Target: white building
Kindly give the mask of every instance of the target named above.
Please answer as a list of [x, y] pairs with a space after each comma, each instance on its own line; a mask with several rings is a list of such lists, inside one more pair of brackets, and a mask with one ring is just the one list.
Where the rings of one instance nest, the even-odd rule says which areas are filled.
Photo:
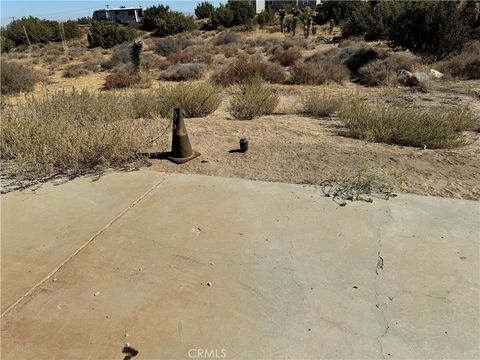
[[291, 5], [298, 8], [303, 8], [304, 6], [308, 6], [313, 9], [315, 9], [317, 5], [321, 4], [321, 0], [249, 0], [251, 5], [255, 8], [256, 13], [260, 13], [268, 7], [272, 8], [273, 10], [277, 11], [284, 8], [288, 5]]

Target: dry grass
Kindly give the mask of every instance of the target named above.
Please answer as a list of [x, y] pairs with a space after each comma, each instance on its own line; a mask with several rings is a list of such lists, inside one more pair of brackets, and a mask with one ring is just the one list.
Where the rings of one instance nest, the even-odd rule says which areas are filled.
[[169, 62], [173, 64], [182, 63], [203, 63], [209, 65], [213, 63], [213, 57], [210, 53], [210, 49], [204, 46], [192, 46], [187, 49], [182, 51], [169, 53], [166, 57]]
[[192, 63], [188, 63], [184, 64], [180, 64], [174, 65], [169, 66], [166, 70], [162, 71], [160, 75], [160, 79], [170, 81], [180, 81], [197, 80], [203, 77], [206, 71], [206, 67], [202, 64]]
[[99, 72], [100, 70], [100, 65], [92, 61], [87, 61], [82, 63], [78, 64], [71, 65], [66, 68], [63, 74], [64, 77], [69, 78], [75, 78], [81, 76], [87, 75], [95, 72]]
[[272, 56], [271, 60], [279, 63], [283, 66], [291, 66], [293, 65], [302, 58], [302, 56], [301, 51], [297, 48], [293, 47], [285, 50], [283, 49], [279, 49], [274, 52]]
[[140, 157], [141, 150], [145, 148], [156, 132], [153, 121], [133, 119], [129, 99], [124, 96], [113, 93], [94, 94], [84, 91], [74, 93], [59, 92], [48, 96], [43, 100], [31, 99], [27, 104], [7, 108], [2, 111], [2, 130], [0, 148], [3, 160], [14, 160], [17, 173], [37, 175], [63, 174], [76, 175], [124, 165]]
[[157, 42], [155, 50], [159, 55], [166, 56], [171, 53], [178, 52], [183, 50], [187, 48], [193, 44], [191, 40], [183, 36], [177, 37], [168, 37], [160, 39]]
[[215, 45], [222, 45], [234, 43], [239, 42], [240, 38], [237, 33], [228, 31], [230, 32], [226, 32], [222, 33], [216, 37], [214, 41]]
[[417, 110], [389, 107], [382, 105], [370, 105], [356, 99], [340, 110], [340, 117], [348, 130], [346, 136], [358, 138], [369, 141], [418, 147], [437, 148], [451, 148], [461, 146], [467, 143], [461, 131], [474, 129], [477, 120], [468, 109], [458, 109], [445, 111], [423, 110]]
[[414, 67], [420, 63], [419, 59], [411, 55], [399, 53], [393, 53], [388, 55], [384, 58], [375, 60], [362, 67], [358, 71], [358, 78], [359, 82], [367, 86], [384, 86], [398, 84], [398, 80], [397, 80], [399, 71], [403, 69], [409, 71], [413, 71]]
[[138, 73], [119, 73], [115, 74], [111, 74], [105, 78], [105, 89], [135, 88], [147, 88], [151, 86], [151, 80], [146, 74]]
[[229, 107], [229, 111], [233, 118], [240, 120], [250, 120], [263, 115], [267, 115], [273, 113], [279, 102], [279, 97], [275, 90], [274, 90], [260, 78], [256, 77], [239, 84], [237, 89], [230, 101]]
[[331, 115], [340, 109], [344, 100], [343, 97], [336, 95], [331, 95], [324, 93], [315, 92], [302, 97], [302, 113], [315, 117], [326, 117]]
[[438, 69], [438, 70], [454, 78], [465, 79], [480, 79], [480, 41], [473, 41], [464, 48], [463, 51], [456, 55], [452, 56], [445, 60], [433, 66]]
[[1, 78], [0, 85], [0, 90], [2, 94], [12, 94], [20, 92], [31, 91], [35, 85], [40, 79], [40, 74], [36, 71], [32, 69], [15, 62], [1, 61], [1, 70], [0, 74]]
[[215, 111], [219, 106], [221, 102], [219, 91], [217, 87], [207, 82], [184, 82], [171, 87], [161, 87], [159, 91], [158, 100], [161, 105], [161, 114], [166, 117], [170, 117], [174, 107], [179, 107], [183, 110], [186, 117], [203, 117], [208, 115]]
[[374, 197], [386, 199], [396, 195], [392, 192], [395, 190], [404, 190], [406, 186], [406, 181], [396, 172], [390, 172], [383, 168], [366, 166], [356, 166], [349, 169], [339, 171], [334, 177], [334, 179], [325, 181], [320, 184], [323, 193], [341, 206], [345, 206], [348, 201], [360, 201], [373, 202]]
[[278, 64], [265, 61], [262, 56], [253, 56], [249, 57], [245, 56], [240, 56], [225, 67], [214, 74], [212, 78], [213, 81], [222, 85], [229, 85], [237, 83], [256, 77], [260, 77], [264, 80], [271, 83], [280, 83], [284, 82], [286, 78], [286, 74], [282, 66]]
[[337, 64], [326, 62], [325, 63], [319, 62], [309, 62], [295, 65], [291, 70], [291, 77], [290, 82], [294, 84], [317, 85], [336, 83], [342, 84], [349, 79], [350, 74], [346, 66], [342, 64]]

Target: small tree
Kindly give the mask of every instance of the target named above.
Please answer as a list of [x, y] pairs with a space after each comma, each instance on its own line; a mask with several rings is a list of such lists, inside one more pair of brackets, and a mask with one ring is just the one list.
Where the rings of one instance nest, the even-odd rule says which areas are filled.
[[460, 8], [456, 2], [449, 2], [439, 1], [437, 2], [411, 2], [404, 4], [404, 9], [392, 29], [389, 37], [393, 45], [406, 47], [413, 52], [437, 60], [442, 58], [454, 50], [462, 46], [466, 39], [467, 27], [463, 21]]
[[195, 9], [195, 14], [198, 19], [210, 18], [215, 10], [214, 6], [210, 3], [208, 1], [204, 1], [201, 3], [199, 3]]
[[231, 9], [233, 17], [232, 21], [231, 26], [235, 26], [245, 24], [250, 20], [255, 18], [255, 9], [250, 5], [249, 1], [243, 0], [229, 0], [227, 6]]
[[130, 56], [131, 54], [131, 60], [134, 67], [135, 72], [137, 72], [140, 70], [141, 56], [142, 51], [143, 47], [143, 43], [140, 41], [136, 41], [132, 44]]
[[267, 7], [267, 8], [257, 15], [257, 21], [261, 28], [263, 28], [268, 25], [273, 25], [275, 22], [275, 12], [269, 7]]
[[210, 26], [215, 29], [220, 26], [226, 27], [230, 27], [232, 22], [233, 22], [233, 14], [231, 10], [228, 6], [221, 4], [220, 6], [216, 8], [210, 19]]
[[124, 42], [130, 42], [134, 40], [137, 36], [138, 32], [135, 28], [128, 26], [123, 26], [116, 24], [111, 24], [99, 22], [94, 22], [91, 27], [90, 32], [87, 37], [89, 44], [91, 48], [95, 47], [110, 48], [116, 45], [120, 44]]

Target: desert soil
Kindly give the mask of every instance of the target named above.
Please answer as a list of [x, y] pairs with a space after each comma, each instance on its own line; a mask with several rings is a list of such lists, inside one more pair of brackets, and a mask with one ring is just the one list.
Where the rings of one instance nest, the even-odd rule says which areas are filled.
[[[432, 84], [428, 93], [415, 93], [405, 88], [368, 88], [350, 83], [340, 86], [305, 86], [275, 85], [282, 98], [275, 114], [250, 121], [234, 121], [228, 113], [228, 91], [224, 92], [222, 106], [206, 118], [187, 119], [187, 126], [194, 148], [201, 152], [202, 156], [184, 165], [176, 165], [163, 160], [151, 160], [152, 167], [160, 171], [191, 173], [293, 183], [310, 183], [317, 184], [325, 180], [334, 179], [339, 173], [364, 167], [377, 168], [383, 167], [405, 179], [407, 184], [405, 191], [417, 194], [472, 199], [480, 199], [480, 159], [479, 124], [477, 131], [466, 134], [470, 144], [460, 148], [444, 150], [424, 149], [366, 142], [341, 136], [342, 126], [336, 117], [318, 119], [299, 115], [299, 107], [302, 95], [314, 91], [341, 94], [347, 97], [358, 96], [368, 101], [380, 101], [408, 108], [453, 108], [457, 106], [467, 106], [474, 112], [480, 115], [480, 81], [442, 81]], [[61, 72], [56, 72], [50, 79], [49, 83], [37, 86], [32, 95], [37, 97], [61, 89], [65, 90], [86, 88], [92, 91], [101, 91], [106, 73], [93, 74], [74, 79], [61, 78]], [[167, 130], [155, 147], [147, 150], [162, 152], [170, 149], [170, 132]], [[239, 140], [242, 136], [249, 140], [250, 150], [245, 154], [229, 152], [238, 148]], [[8, 100], [12, 103], [24, 101], [23, 96], [12, 96]], [[159, 87], [160, 82], [154, 79], [153, 88]], [[170, 122], [165, 119], [165, 129]]]
[[[424, 149], [376, 143], [371, 143], [342, 136], [342, 125], [335, 117], [316, 119], [295, 114], [300, 92], [313, 91], [314, 87], [285, 87], [277, 113], [250, 121], [234, 121], [228, 113], [227, 101], [213, 114], [205, 118], [187, 119], [186, 124], [193, 147], [202, 153], [201, 157], [182, 165], [176, 165], [164, 160], [151, 160], [153, 168], [161, 171], [191, 173], [293, 183], [309, 183], [318, 184], [325, 180], [333, 179], [343, 172], [364, 167], [373, 168], [383, 167], [407, 181], [406, 191], [417, 194], [472, 199], [480, 199], [480, 145], [478, 132], [467, 134], [470, 143], [462, 148], [443, 150]], [[414, 94], [407, 91], [394, 91], [394, 101], [403, 102], [410, 107], [432, 107], [467, 104], [480, 114], [480, 101], [475, 98], [475, 88], [480, 89], [480, 82], [471, 82], [458, 93], [436, 91], [425, 94]], [[249, 140], [249, 150], [246, 154], [231, 151], [239, 148], [239, 139], [244, 137]], [[326, 91], [349, 94], [359, 89], [348, 87], [328, 87]], [[168, 151], [170, 146], [169, 132], [154, 150], [159, 151]], [[366, 91], [361, 96], [375, 100], [378, 90]]]

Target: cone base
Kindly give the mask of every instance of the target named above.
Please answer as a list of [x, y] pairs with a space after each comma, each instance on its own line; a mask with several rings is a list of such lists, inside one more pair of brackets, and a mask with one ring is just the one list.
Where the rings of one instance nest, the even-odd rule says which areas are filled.
[[201, 155], [199, 152], [193, 151], [193, 153], [191, 156], [184, 158], [178, 158], [170, 156], [167, 157], [168, 160], [174, 163], [178, 164], [182, 164], [187, 162]]

